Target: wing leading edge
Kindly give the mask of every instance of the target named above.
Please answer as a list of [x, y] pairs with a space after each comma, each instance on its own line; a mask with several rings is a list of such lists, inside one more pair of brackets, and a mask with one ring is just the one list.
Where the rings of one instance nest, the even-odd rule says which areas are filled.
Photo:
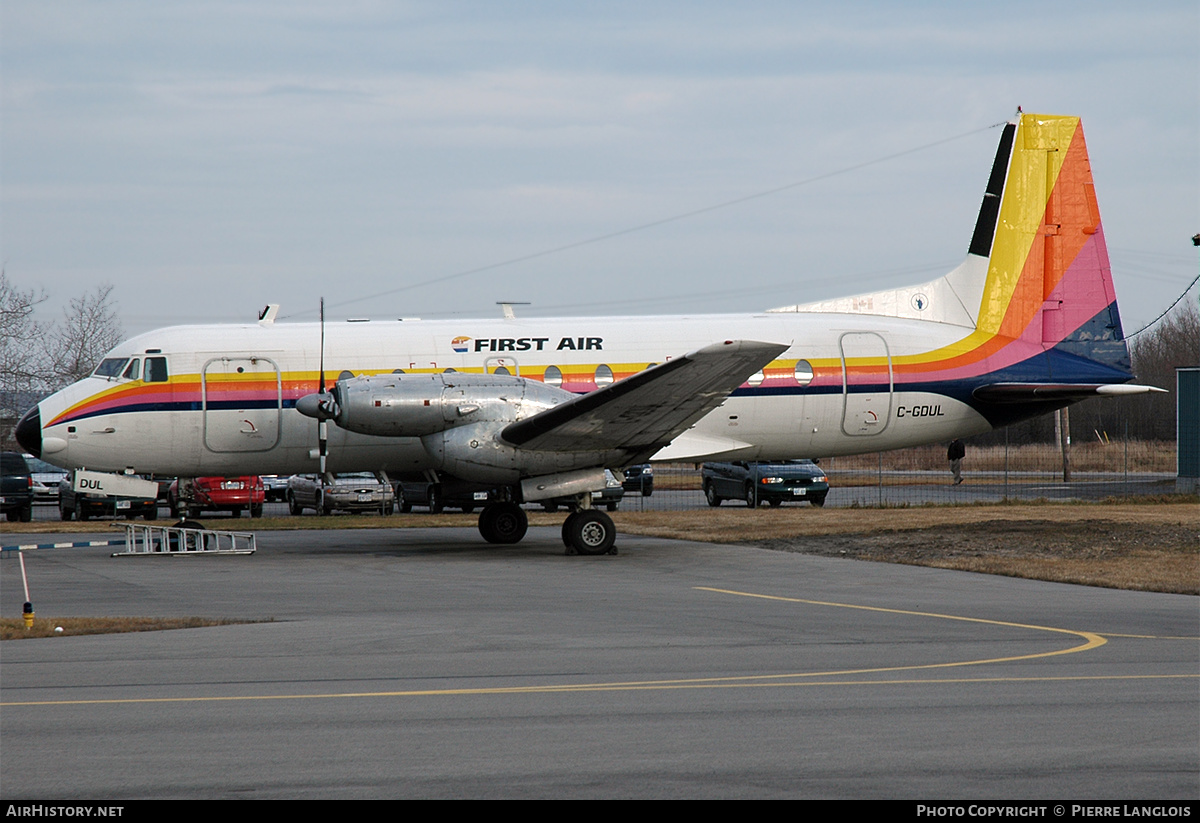
[[754, 341], [724, 341], [663, 363], [598, 390], [576, 398], [506, 427], [501, 433], [502, 440], [519, 448], [550, 451], [585, 451], [619, 449], [648, 457], [687, 429], [698, 420], [719, 406], [730, 393], [787, 349], [787, 345]]

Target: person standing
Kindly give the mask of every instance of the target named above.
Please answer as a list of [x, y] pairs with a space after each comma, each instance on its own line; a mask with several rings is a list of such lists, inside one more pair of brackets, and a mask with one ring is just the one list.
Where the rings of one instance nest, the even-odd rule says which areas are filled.
[[962, 461], [965, 456], [965, 446], [957, 437], [949, 445], [947, 456], [950, 463], [950, 468], [954, 478], [953, 485], [957, 485], [962, 483], [962, 476], [961, 471], [962, 465]]

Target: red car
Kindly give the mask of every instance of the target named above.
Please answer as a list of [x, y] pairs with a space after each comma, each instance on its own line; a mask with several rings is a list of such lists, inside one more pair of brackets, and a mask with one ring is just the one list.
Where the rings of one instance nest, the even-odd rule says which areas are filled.
[[[252, 518], [262, 517], [265, 498], [265, 488], [260, 476], [244, 476], [235, 478], [213, 477], [201, 477], [194, 480], [194, 501], [186, 506], [188, 517], [195, 517], [204, 511], [229, 511], [235, 517], [239, 517], [243, 509], [248, 509]], [[169, 488], [167, 497], [172, 515], [178, 518], [183, 512], [183, 506], [179, 500], [178, 481], [173, 481]]]

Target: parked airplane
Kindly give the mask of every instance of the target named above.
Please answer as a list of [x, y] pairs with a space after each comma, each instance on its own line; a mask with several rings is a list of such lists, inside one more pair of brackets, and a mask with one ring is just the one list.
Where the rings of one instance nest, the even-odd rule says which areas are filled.
[[564, 524], [563, 541], [585, 555], [609, 551], [615, 532], [611, 518], [588, 507], [590, 491], [604, 486], [604, 469], [654, 461], [763, 460], [842, 455], [920, 445], [978, 433], [1094, 396], [1151, 391], [1133, 384], [1084, 139], [1078, 118], [1022, 114], [1004, 128], [965, 261], [946, 276], [922, 285], [738, 316], [470, 320], [276, 324], [271, 306], [257, 324], [171, 327], [141, 335], [113, 348], [91, 376], [45, 399], [20, 420], [16, 437], [28, 451], [66, 467], [185, 476], [314, 472], [364, 471], [500, 490], [480, 515], [479, 530], [490, 542], [517, 543], [528, 527], [519, 503], [576, 494], [581, 508]]

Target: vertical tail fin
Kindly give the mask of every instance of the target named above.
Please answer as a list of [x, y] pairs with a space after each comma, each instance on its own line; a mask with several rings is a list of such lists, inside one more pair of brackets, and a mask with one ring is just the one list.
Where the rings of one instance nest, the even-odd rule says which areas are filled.
[[[1051, 367], [1062, 356], [1082, 359], [1099, 367], [1096, 379], [1117, 377], [1098, 373], [1113, 369], [1128, 378], [1131, 366], [1121, 327], [1085, 140], [1079, 118], [1025, 114], [1005, 129], [969, 252], [989, 259], [976, 322], [977, 332], [1039, 345], [1051, 356]], [[1000, 193], [995, 190], [1004, 154], [1009, 155]]]

